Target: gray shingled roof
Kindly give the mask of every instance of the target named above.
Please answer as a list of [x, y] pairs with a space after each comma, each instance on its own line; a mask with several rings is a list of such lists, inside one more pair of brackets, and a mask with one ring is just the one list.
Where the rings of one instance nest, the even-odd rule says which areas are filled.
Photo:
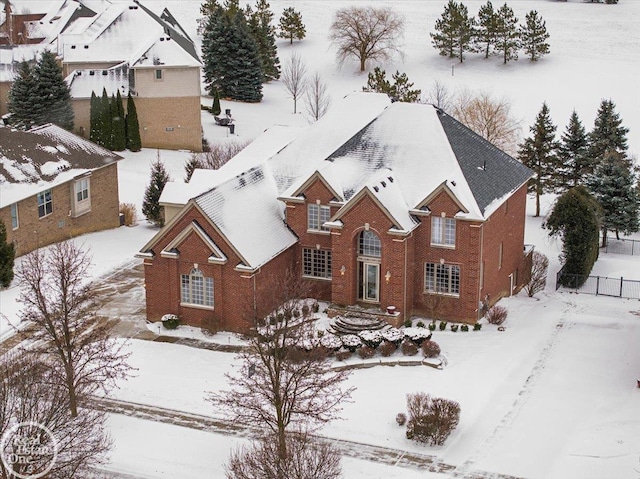
[[492, 144], [441, 110], [438, 110], [438, 117], [468, 184], [480, 209], [484, 212], [486, 207], [495, 200], [503, 197], [520, 186], [532, 176], [533, 171]]

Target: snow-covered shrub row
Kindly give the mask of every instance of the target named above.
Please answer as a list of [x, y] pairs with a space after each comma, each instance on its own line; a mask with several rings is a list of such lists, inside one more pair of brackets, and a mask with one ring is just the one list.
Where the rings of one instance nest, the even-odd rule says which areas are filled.
[[432, 334], [429, 330], [425, 328], [415, 327], [411, 327], [407, 328], [404, 328], [403, 333], [404, 331], [404, 338], [410, 340], [419, 345], [421, 343], [425, 340], [430, 339]]
[[404, 337], [404, 333], [399, 329], [394, 327], [383, 330], [381, 334], [386, 341], [395, 343], [397, 346]]
[[359, 332], [358, 336], [362, 340], [364, 344], [374, 349], [378, 347], [382, 341], [383, 337], [379, 330], [366, 330]]
[[327, 334], [329, 333], [323, 335], [320, 339], [320, 344], [327, 349], [336, 351], [340, 349], [343, 344], [341, 339], [337, 336], [333, 334]]
[[342, 336], [342, 343], [344, 347], [352, 352], [356, 352], [354, 351], [363, 344], [359, 336], [351, 334]]

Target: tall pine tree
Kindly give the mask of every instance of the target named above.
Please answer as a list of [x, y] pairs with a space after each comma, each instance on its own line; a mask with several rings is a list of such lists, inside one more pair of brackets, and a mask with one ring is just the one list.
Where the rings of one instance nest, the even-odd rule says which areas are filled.
[[14, 275], [13, 270], [15, 255], [14, 243], [7, 243], [6, 228], [4, 223], [0, 218], [0, 286], [5, 288], [11, 285]]
[[521, 162], [533, 170], [535, 174], [533, 178], [529, 180], [529, 191], [534, 192], [536, 196], [536, 217], [540, 216], [540, 196], [545, 193], [555, 191], [559, 185], [558, 172], [558, 161], [557, 152], [558, 144], [555, 138], [556, 127], [551, 121], [549, 109], [545, 102], [536, 118], [534, 125], [530, 129], [532, 136], [526, 138], [520, 148], [518, 155]]
[[126, 146], [130, 151], [135, 152], [140, 151], [142, 147], [137, 112], [133, 98], [129, 90], [127, 101], [126, 128]]
[[102, 103], [96, 95], [94, 91], [92, 91], [91, 99], [90, 104], [90, 129], [89, 136], [90, 140], [96, 143], [101, 145], [103, 144], [101, 126], [101, 113]]
[[280, 38], [289, 39], [292, 45], [294, 38], [301, 41], [306, 35], [306, 31], [305, 26], [302, 22], [302, 15], [292, 7], [289, 7], [284, 9], [283, 13], [279, 20], [279, 30], [278, 35]]
[[113, 151], [123, 151], [126, 147], [126, 129], [125, 114], [121, 95], [119, 89], [115, 97], [112, 96], [112, 109], [111, 107], [112, 121]]
[[54, 53], [48, 51], [44, 51], [33, 69], [34, 78], [36, 83], [36, 87], [33, 95], [41, 101], [44, 107], [42, 111], [42, 115], [35, 119], [38, 124], [42, 124], [50, 122], [68, 130], [72, 130], [74, 123], [74, 115], [71, 103], [71, 98], [70, 89], [63, 77], [62, 72], [62, 67], [58, 62]]
[[275, 42], [275, 28], [271, 24], [274, 15], [270, 10], [270, 4], [265, 0], [257, 0], [256, 6], [256, 10], [252, 11], [251, 7], [247, 5], [246, 11], [249, 29], [257, 45], [264, 82], [265, 81], [277, 80], [280, 76], [280, 62], [277, 53], [277, 48]]
[[496, 41], [497, 19], [497, 15], [490, 0], [486, 4], [481, 6], [479, 10], [477, 25], [474, 37], [475, 49], [478, 51], [484, 51], [485, 58], [488, 58], [492, 51]]
[[34, 94], [36, 90], [36, 84], [31, 65], [28, 62], [24, 61], [19, 65], [16, 77], [8, 94], [8, 111], [12, 114], [11, 119], [12, 125], [19, 128], [28, 129], [36, 124], [43, 115], [44, 104], [41, 99]]
[[586, 132], [575, 110], [571, 114], [567, 127], [561, 136], [558, 152], [564, 178], [563, 185], [566, 188], [583, 184], [588, 175], [593, 171], [593, 165], [588, 154], [588, 140]]
[[536, 61], [550, 51], [550, 47], [547, 41], [550, 36], [546, 28], [546, 22], [539, 16], [537, 11], [533, 10], [526, 15], [525, 25], [519, 27], [521, 45], [525, 52], [529, 57], [530, 61]]
[[472, 38], [473, 40], [475, 21], [473, 17], [469, 17], [468, 10], [464, 4], [449, 0], [440, 18], [436, 20], [435, 27], [435, 33], [431, 33], [432, 43], [442, 56], [457, 57], [461, 63], [464, 61], [464, 52], [473, 51]]
[[151, 166], [151, 173], [150, 182], [145, 191], [142, 208], [142, 212], [145, 216], [147, 220], [157, 226], [163, 227], [164, 223], [164, 213], [163, 208], [159, 203], [159, 199], [166, 184], [170, 178], [160, 158], [160, 154], [158, 150], [156, 159]]
[[496, 36], [495, 51], [502, 55], [504, 65], [509, 61], [518, 59], [518, 50], [520, 47], [520, 39], [518, 29], [518, 20], [512, 9], [506, 3], [496, 11]]
[[589, 154], [592, 160], [596, 165], [604, 159], [606, 153], [610, 151], [616, 152], [625, 156], [627, 151], [627, 134], [629, 130], [622, 125], [622, 121], [619, 115], [615, 110], [615, 103], [611, 100], [602, 100], [597, 113], [593, 129], [589, 135], [590, 148], [589, 149]]
[[103, 146], [108, 149], [113, 149], [112, 119], [110, 100], [104, 87], [103, 89], [101, 100], [100, 117], [100, 125], [102, 145]]
[[587, 181], [587, 185], [600, 205], [603, 213], [602, 224], [602, 247], [607, 245], [607, 231], [614, 231], [619, 240], [619, 233], [629, 234], [638, 231], [640, 227], [639, 213], [640, 209], [640, 198], [635, 187], [636, 180], [633, 170], [631, 161], [627, 159], [620, 153], [614, 150], [609, 150]]

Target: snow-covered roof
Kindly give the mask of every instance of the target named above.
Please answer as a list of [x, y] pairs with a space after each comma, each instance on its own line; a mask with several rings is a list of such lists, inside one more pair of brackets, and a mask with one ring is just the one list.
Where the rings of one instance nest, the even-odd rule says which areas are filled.
[[49, 46], [40, 44], [35, 44], [31, 45], [24, 45], [14, 46], [10, 48], [0, 48], [0, 82], [13, 82], [14, 74], [17, 70], [19, 63], [23, 61], [34, 61], [40, 56], [43, 51], [52, 49]]
[[82, 23], [88, 24], [87, 20], [96, 16], [96, 12], [86, 6], [83, 2], [76, 0], [59, 0], [55, 2], [42, 19], [25, 23], [29, 39], [43, 39], [42, 43], [49, 44], [55, 41], [57, 37], [78, 19], [82, 19]]
[[75, 70], [65, 79], [71, 90], [71, 95], [73, 99], [86, 98], [90, 98], [93, 91], [99, 97], [105, 88], [108, 96], [116, 95], [119, 90], [122, 97], [126, 97], [129, 92], [129, 85], [128, 68], [124, 63], [111, 68], [102, 70]]
[[[128, 62], [130, 67], [152, 67], [156, 65], [175, 66], [201, 66], [193, 41], [183, 34], [182, 28], [178, 28], [149, 10], [138, 1], [134, 0], [130, 2], [120, 2], [111, 4], [100, 13], [94, 17], [92, 22], [81, 31], [76, 27], [59, 36], [65, 63], [113, 63]], [[170, 14], [164, 17], [175, 21]]]
[[116, 154], [55, 125], [49, 124], [26, 131], [0, 126], [0, 185], [2, 192], [0, 196], [0, 208], [16, 202], [33, 195], [45, 189], [59, 185], [77, 176], [115, 162], [122, 158]]

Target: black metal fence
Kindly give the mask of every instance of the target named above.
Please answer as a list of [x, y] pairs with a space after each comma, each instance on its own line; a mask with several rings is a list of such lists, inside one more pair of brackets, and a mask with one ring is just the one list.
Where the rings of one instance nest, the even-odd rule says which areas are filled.
[[631, 239], [617, 239], [614, 237], [607, 236], [607, 244], [603, 251], [606, 253], [622, 254], [633, 255], [640, 255], [640, 241]]
[[613, 278], [601, 276], [591, 276], [566, 274], [561, 270], [557, 273], [556, 282], [556, 290], [561, 289], [565, 291], [570, 291], [587, 294], [617, 297], [635, 299], [640, 299], [640, 281], [621, 278]]

